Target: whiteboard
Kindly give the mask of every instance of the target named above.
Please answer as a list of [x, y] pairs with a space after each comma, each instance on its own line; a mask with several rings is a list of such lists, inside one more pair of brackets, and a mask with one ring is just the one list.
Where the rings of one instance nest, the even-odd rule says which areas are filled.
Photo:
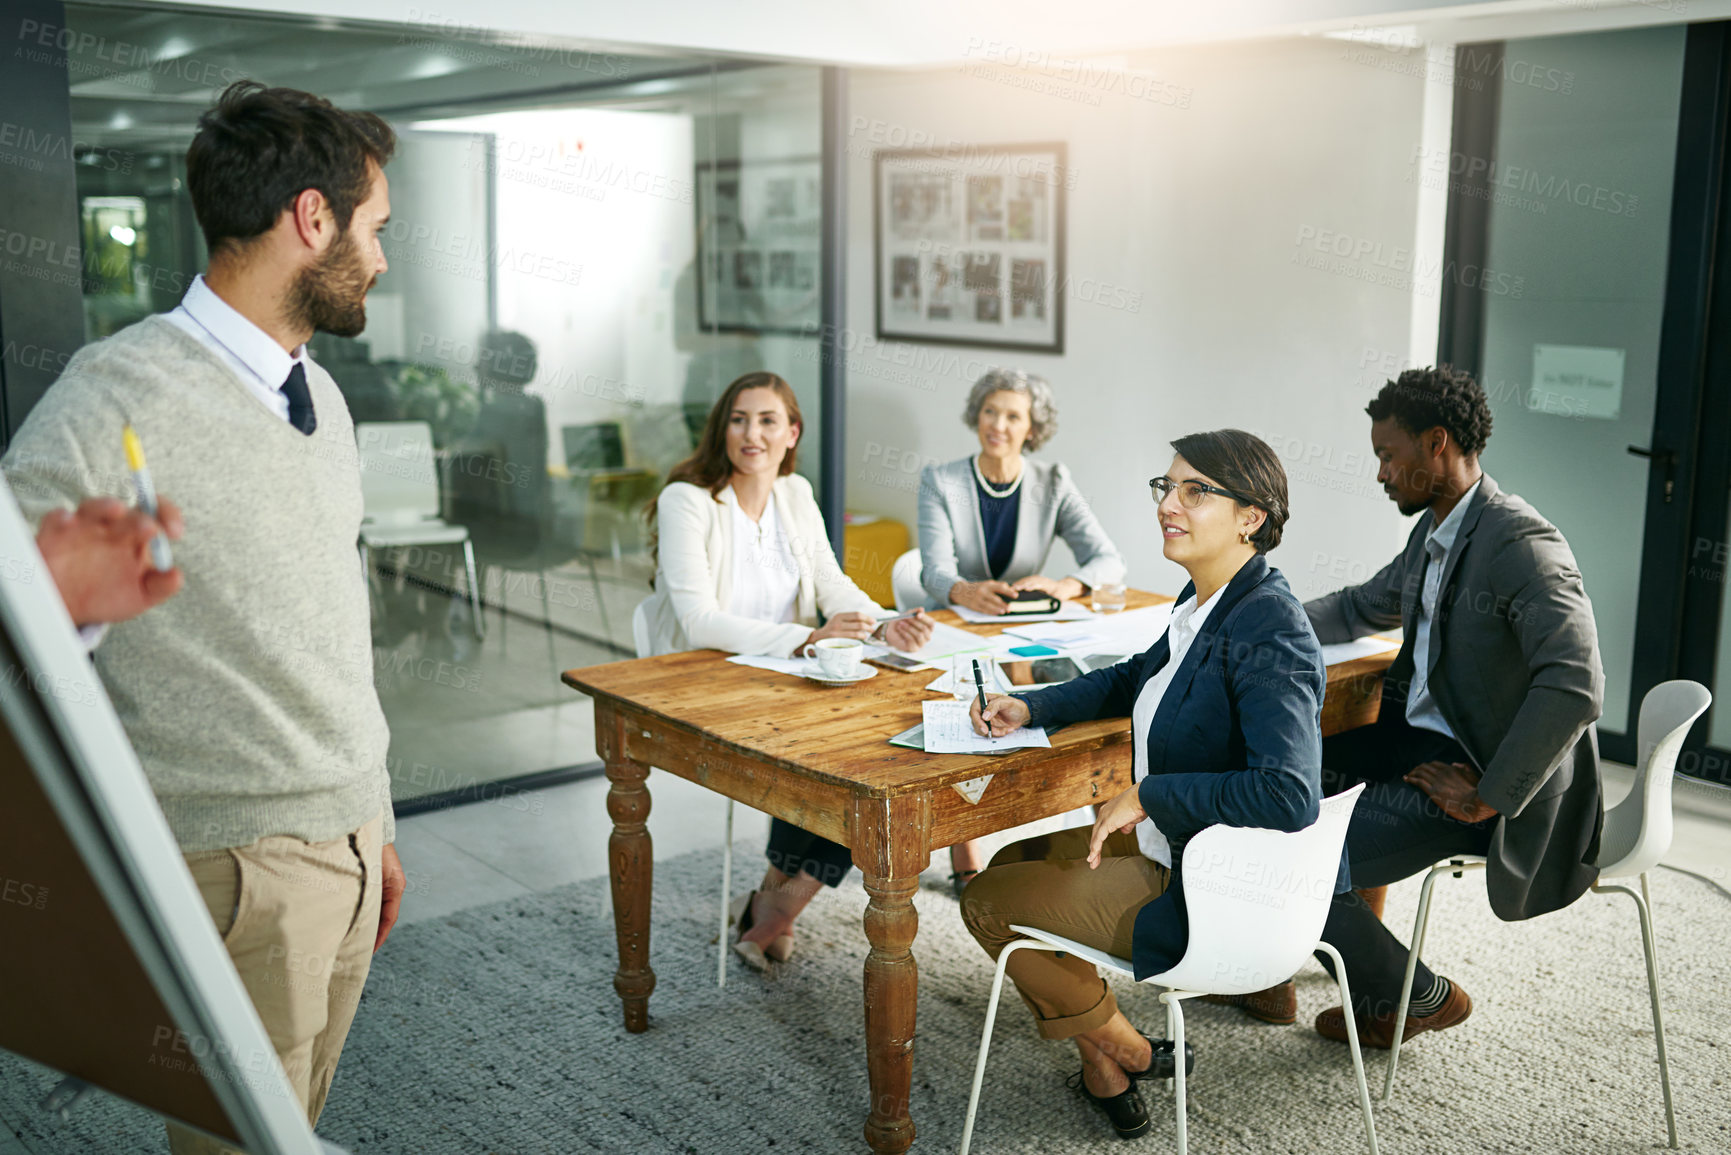
[[[1, 904], [0, 915], [29, 932], [6, 951], [0, 967], [35, 967], [36, 999], [15, 999], [0, 1027], [0, 1044], [242, 1147], [255, 1155], [330, 1155], [341, 1150], [316, 1138], [224, 948], [131, 746], [8, 487], [0, 480], [0, 739], [9, 776], [8, 806], [0, 807], [0, 849], [30, 847], [29, 862], [16, 868], [55, 878], [29, 891], [40, 905]], [[116, 990], [132, 992], [120, 1012], [102, 998]]]

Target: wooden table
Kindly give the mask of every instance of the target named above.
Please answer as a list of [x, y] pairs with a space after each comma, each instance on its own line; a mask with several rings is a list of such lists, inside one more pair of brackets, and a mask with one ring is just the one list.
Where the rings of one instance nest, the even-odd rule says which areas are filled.
[[[864, 968], [864, 1001], [871, 1102], [864, 1132], [871, 1149], [884, 1154], [906, 1151], [916, 1134], [908, 1112], [915, 1026], [917, 969], [911, 949], [919, 922], [912, 899], [933, 850], [1108, 799], [1130, 784], [1130, 721], [1120, 718], [1070, 725], [1053, 738], [1052, 747], [997, 756], [937, 755], [891, 746], [885, 739], [919, 722], [931, 670], [903, 674], [889, 669], [854, 687], [828, 688], [782, 674], [727, 663], [717, 650], [701, 650], [566, 671], [562, 680], [594, 698], [597, 742], [611, 784], [607, 805], [614, 824], [608, 851], [619, 960], [614, 982], [630, 1033], [648, 1029], [648, 1001], [657, 981], [649, 961], [652, 849], [646, 822], [652, 804], [646, 778], [653, 765], [851, 848], [869, 897], [863, 928], [871, 947]], [[1374, 721], [1390, 653], [1330, 667], [1323, 716], [1325, 736]], [[994, 777], [977, 804], [970, 804], [952, 785], [988, 773]], [[1127, 609], [1172, 600], [1131, 590]], [[956, 615], [943, 610], [935, 618], [958, 626]], [[1001, 626], [965, 627], [981, 634], [996, 633]]]

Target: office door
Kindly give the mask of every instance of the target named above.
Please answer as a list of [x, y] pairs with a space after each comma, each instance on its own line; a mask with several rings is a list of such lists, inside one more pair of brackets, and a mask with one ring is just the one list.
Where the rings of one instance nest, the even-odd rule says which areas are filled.
[[[1461, 46], [1456, 70], [1497, 81], [1456, 102], [1448, 271], [1439, 359], [1475, 369], [1492, 401], [1495, 428], [1482, 463], [1504, 488], [1525, 497], [1569, 538], [1593, 604], [1606, 680], [1599, 736], [1605, 756], [1632, 764], [1638, 757], [1636, 727], [1642, 695], [1659, 681], [1684, 676], [1731, 692], [1731, 615], [1721, 614], [1728, 534], [1726, 433], [1731, 430], [1731, 352], [1713, 344], [1731, 323], [1731, 301], [1711, 291], [1730, 270], [1713, 267], [1730, 234], [1722, 215], [1731, 43], [1725, 24], [1636, 29]], [[1731, 783], [1731, 706], [1698, 725], [1680, 769], [1697, 777]]]

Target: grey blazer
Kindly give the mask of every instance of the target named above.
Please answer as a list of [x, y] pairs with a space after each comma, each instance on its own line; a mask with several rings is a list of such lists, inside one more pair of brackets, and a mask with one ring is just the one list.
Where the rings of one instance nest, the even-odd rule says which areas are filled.
[[[1102, 583], [1123, 581], [1127, 567], [1063, 465], [1025, 459], [1013, 556], [1001, 579], [1012, 582], [1041, 571], [1055, 536], [1062, 536], [1079, 566], [1073, 576], [1090, 588]], [[933, 608], [948, 604], [950, 588], [959, 581], [981, 581], [991, 578], [971, 456], [952, 462], [923, 468], [919, 498], [919, 537], [922, 566], [921, 581]]]
[[[1487, 474], [1467, 509], [1443, 581], [1429, 641], [1434, 664], [1428, 683], [1440, 712], [1482, 776], [1477, 792], [1500, 813], [1488, 852], [1487, 887], [1491, 908], [1504, 921], [1525, 919], [1568, 906], [1592, 884], [1603, 817], [1595, 723], [1602, 710], [1604, 681], [1593, 613], [1571, 550], [1560, 532], [1523, 499], [1503, 492]], [[1308, 602], [1305, 608], [1322, 643], [1342, 642], [1399, 624], [1409, 638], [1385, 676], [1381, 709], [1384, 718], [1401, 718], [1414, 669], [1411, 642], [1426, 557], [1424, 541], [1432, 519], [1422, 515], [1401, 555], [1366, 583]]]

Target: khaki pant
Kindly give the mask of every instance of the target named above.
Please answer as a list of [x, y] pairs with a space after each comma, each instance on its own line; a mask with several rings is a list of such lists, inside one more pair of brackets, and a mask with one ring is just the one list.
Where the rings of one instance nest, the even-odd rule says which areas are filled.
[[[368, 973], [380, 915], [382, 818], [375, 818], [351, 834], [329, 842], [309, 843], [291, 836], [267, 836], [246, 847], [188, 854], [185, 859], [233, 962], [310, 1123], [317, 1124]], [[169, 1123], [170, 1148], [177, 1155], [229, 1155], [234, 1149], [194, 1131]]]
[[[961, 900], [963, 920], [994, 961], [1007, 943], [1023, 937], [1009, 929], [1012, 924], [1035, 926], [1122, 958], [1131, 958], [1134, 919], [1140, 908], [1163, 893], [1170, 881], [1170, 870], [1140, 854], [1133, 834], [1114, 833], [1106, 838], [1099, 867], [1091, 870], [1086, 860], [1092, 828], [1082, 827], [1015, 842], [995, 855], [987, 869], [968, 883]], [[1042, 1037], [1066, 1039], [1104, 1026], [1118, 1010], [1111, 990], [1091, 964], [1067, 954], [1020, 949], [1011, 956], [1005, 970], [1036, 1019]]]

